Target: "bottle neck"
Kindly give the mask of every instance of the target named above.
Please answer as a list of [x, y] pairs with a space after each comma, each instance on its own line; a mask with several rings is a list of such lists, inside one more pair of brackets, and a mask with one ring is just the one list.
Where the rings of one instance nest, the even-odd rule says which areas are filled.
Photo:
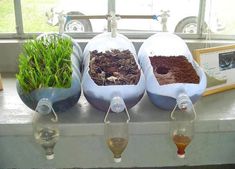
[[108, 119], [109, 114], [111, 111], [115, 113], [118, 113], [125, 112], [127, 117], [126, 123], [127, 123], [131, 120], [130, 119], [129, 113], [127, 109], [124, 101], [123, 98], [117, 95], [113, 96], [110, 102], [110, 105], [104, 119], [104, 123], [110, 123], [110, 121]]
[[[172, 110], [171, 115], [171, 119], [174, 120], [191, 121], [191, 122], [195, 120], [196, 118], [196, 113], [193, 105], [192, 102], [187, 94], [182, 92], [182, 93], [179, 94], [176, 99], [176, 105], [174, 109]], [[177, 111], [177, 107], [178, 107], [180, 111]]]
[[125, 106], [126, 107], [123, 99], [121, 98], [123, 97], [118, 96], [114, 96], [116, 97], [113, 97], [110, 103], [110, 107], [113, 112], [118, 113], [119, 113], [125, 110]]
[[35, 110], [40, 114], [44, 115], [49, 114], [52, 110], [52, 104], [50, 100], [46, 98], [41, 98], [43, 99], [40, 99]]
[[180, 93], [176, 99], [177, 104], [179, 109], [183, 111], [190, 112], [192, 112], [193, 106], [193, 105], [188, 95], [184, 93]]
[[51, 113], [52, 112], [54, 117], [50, 119], [52, 120], [50, 121], [57, 122], [58, 122], [58, 117], [52, 106], [52, 102], [48, 99], [47, 98], [43, 98], [41, 99], [40, 99], [35, 110], [37, 112], [41, 115], [47, 115]]

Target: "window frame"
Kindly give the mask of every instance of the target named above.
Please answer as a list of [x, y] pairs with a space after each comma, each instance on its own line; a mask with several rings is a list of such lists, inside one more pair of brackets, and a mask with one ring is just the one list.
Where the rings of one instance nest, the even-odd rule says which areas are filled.
[[[175, 33], [179, 36], [184, 39], [191, 39], [210, 40], [233, 40], [235, 39], [235, 35], [214, 34], [210, 34], [204, 33], [202, 31], [202, 26], [205, 16], [206, 0], [200, 0], [199, 3], [198, 20], [197, 29], [197, 33], [195, 34], [187, 34]], [[0, 33], [0, 39], [25, 39], [32, 38], [38, 35], [43, 32], [33, 33], [25, 33], [24, 31], [23, 24], [22, 11], [21, 4], [21, 0], [15, 0], [13, 1], [14, 5], [15, 21], [16, 31], [15, 33]], [[154, 32], [147, 31], [143, 33], [127, 32], [122, 32], [124, 35], [131, 39], [145, 39], [154, 34], [156, 32]], [[90, 32], [85, 32], [83, 33], [66, 33], [74, 38], [87, 39], [89, 39], [102, 32], [94, 32], [96, 33]], [[115, 0], [108, 0], [108, 11], [106, 12], [114, 11], [115, 13]], [[110, 31], [110, 21], [108, 20], [107, 19], [108, 31]]]

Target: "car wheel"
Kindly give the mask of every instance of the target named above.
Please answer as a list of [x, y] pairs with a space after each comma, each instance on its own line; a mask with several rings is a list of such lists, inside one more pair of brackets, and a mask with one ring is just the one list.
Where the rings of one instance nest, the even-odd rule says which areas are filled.
[[[175, 32], [178, 33], [192, 34], [196, 34], [197, 32], [197, 17], [187, 17], [183, 19], [182, 19], [177, 25], [175, 29]], [[204, 22], [203, 29], [203, 33], [206, 30], [207, 26], [206, 22], [205, 24]]]
[[[76, 19], [72, 17], [66, 17], [66, 21], [65, 23], [64, 30], [67, 32], [92, 32], [92, 28], [90, 20], [86, 19]], [[68, 12], [67, 15], [85, 15], [79, 12]]]

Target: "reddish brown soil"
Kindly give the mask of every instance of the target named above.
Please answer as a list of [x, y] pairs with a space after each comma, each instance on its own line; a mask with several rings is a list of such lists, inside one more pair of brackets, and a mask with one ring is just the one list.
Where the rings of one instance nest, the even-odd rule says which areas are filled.
[[129, 50], [119, 51], [121, 50], [114, 50], [103, 52], [99, 52], [95, 50], [95, 51], [90, 52], [89, 74], [96, 84], [105, 86], [108, 85], [135, 85], [138, 83], [140, 76], [140, 70], [137, 65], [135, 60], [134, 57]]
[[154, 71], [154, 74], [158, 81], [160, 85], [170, 84], [175, 83], [193, 83], [198, 84], [200, 79], [192, 65], [186, 58], [185, 56], [171, 56], [167, 57], [163, 56], [154, 56], [149, 58]]

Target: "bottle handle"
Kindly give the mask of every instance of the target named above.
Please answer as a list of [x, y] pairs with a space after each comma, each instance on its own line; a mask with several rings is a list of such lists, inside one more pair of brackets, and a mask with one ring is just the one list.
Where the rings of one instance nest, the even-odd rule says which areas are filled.
[[[171, 112], [170, 116], [172, 120], [175, 120], [175, 117], [173, 115], [174, 112], [178, 106], [177, 102], [176, 104], [172, 111]], [[194, 119], [190, 120], [192, 121], [196, 120], [197, 117], [195, 109], [193, 104], [192, 103], [191, 101], [190, 104], [191, 104], [194, 115]]]
[[[108, 119], [108, 116], [110, 112], [111, 108], [109, 107], [108, 111], [107, 111], [104, 119], [104, 123], [110, 123], [110, 121], [106, 119]], [[126, 109], [124, 109], [126, 113], [127, 117], [126, 123], [129, 123], [130, 119], [130, 116], [128, 111], [126, 107], [124, 108]]]
[[172, 111], [171, 112], [170, 116], [172, 120], [175, 120], [175, 116], [174, 118], [173, 114], [177, 107], [178, 106], [177, 103], [176, 104]]
[[194, 115], [194, 119], [192, 121], [196, 120], [197, 116], [196, 112], [194, 108], [194, 105], [192, 103], [192, 108]]
[[58, 117], [52, 106], [51, 105], [51, 109], [53, 113], [54, 117], [55, 118], [51, 118], [51, 121], [56, 122], [58, 122]]
[[[111, 110], [113, 110], [112, 107], [113, 103], [112, 105], [112, 101], [116, 98], [121, 99], [121, 104], [122, 102], [121, 106], [123, 106], [126, 113], [127, 118], [126, 123], [129, 123], [130, 119], [130, 116], [125, 104], [122, 98], [120, 97], [114, 97], [111, 101], [111, 102], [109, 106], [108, 110], [105, 115], [104, 119], [104, 123], [110, 123], [109, 119], [108, 121], [108, 116]], [[116, 113], [120, 113], [120, 111], [116, 111], [118, 112], [114, 112]]]

